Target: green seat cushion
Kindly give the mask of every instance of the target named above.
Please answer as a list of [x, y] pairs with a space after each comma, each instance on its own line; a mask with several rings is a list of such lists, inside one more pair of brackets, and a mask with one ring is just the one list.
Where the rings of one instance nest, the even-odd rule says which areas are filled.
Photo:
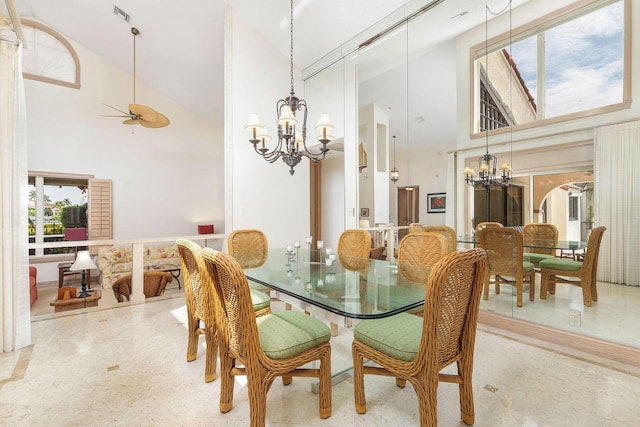
[[534, 270], [534, 264], [531, 262], [523, 261], [523, 268], [524, 272], [529, 272], [533, 270]]
[[354, 338], [371, 347], [393, 358], [407, 362], [411, 361], [415, 358], [422, 337], [423, 319], [417, 316], [405, 313], [399, 313], [399, 314], [379, 319], [365, 320], [356, 325], [354, 329]]
[[262, 349], [269, 358], [276, 359], [286, 359], [297, 355], [318, 345], [329, 341], [331, 337], [330, 328], [318, 319], [297, 311], [287, 310], [282, 312], [259, 317], [257, 319], [259, 338]]
[[524, 261], [530, 262], [534, 264], [538, 264], [541, 261], [547, 259], [554, 258], [554, 256], [552, 255], [547, 254], [529, 253], [524, 253], [524, 258], [523, 256]]
[[551, 259], [544, 260], [539, 263], [540, 268], [546, 268], [555, 270], [572, 271], [577, 271], [581, 269], [583, 264], [582, 262], [564, 259], [556, 258], [549, 258]]
[[270, 307], [270, 296], [262, 292], [254, 289], [250, 289], [251, 298], [254, 309], [256, 311], [269, 307]]

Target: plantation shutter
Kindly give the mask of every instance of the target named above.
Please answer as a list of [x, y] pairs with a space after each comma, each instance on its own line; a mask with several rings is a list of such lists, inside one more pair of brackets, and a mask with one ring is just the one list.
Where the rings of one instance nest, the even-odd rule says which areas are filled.
[[[112, 209], [112, 181], [108, 179], [90, 179], [88, 190], [88, 236], [89, 240], [104, 240], [113, 238]], [[90, 253], [95, 256], [98, 252], [99, 246], [91, 246]]]

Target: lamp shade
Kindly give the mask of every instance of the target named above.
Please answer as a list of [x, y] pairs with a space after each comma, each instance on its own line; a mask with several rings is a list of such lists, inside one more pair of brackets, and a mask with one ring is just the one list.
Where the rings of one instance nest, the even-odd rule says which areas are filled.
[[252, 113], [249, 118], [248, 122], [245, 126], [245, 130], [251, 131], [261, 129], [263, 128], [263, 126], [260, 122], [256, 114]]
[[359, 227], [362, 228], [368, 228], [370, 227], [370, 223], [369, 220], [360, 220], [359, 223]]
[[320, 117], [319, 121], [316, 126], [317, 131], [321, 131], [326, 128], [327, 130], [331, 130], [335, 129], [331, 121], [328, 113], [322, 113]]
[[262, 127], [257, 131], [256, 138], [257, 139], [265, 143], [271, 140], [271, 136], [268, 133], [266, 129], [267, 128]]
[[281, 114], [277, 122], [281, 126], [292, 126], [297, 124], [297, 120], [291, 109], [290, 105], [284, 105], [281, 110]]
[[85, 250], [83, 251], [79, 251], [75, 261], [68, 270], [74, 271], [78, 271], [97, 268], [97, 267], [93, 262], [89, 253], [89, 251]]

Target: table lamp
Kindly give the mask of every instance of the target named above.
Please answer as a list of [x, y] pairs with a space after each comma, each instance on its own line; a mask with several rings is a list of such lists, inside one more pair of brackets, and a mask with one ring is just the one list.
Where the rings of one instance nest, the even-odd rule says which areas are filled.
[[69, 270], [74, 271], [82, 271], [82, 284], [81, 293], [76, 297], [81, 298], [85, 298], [90, 296], [90, 293], [86, 289], [86, 270], [91, 269], [98, 268], [93, 262], [90, 255], [88, 250], [78, 251], [78, 253], [75, 261], [69, 269]]

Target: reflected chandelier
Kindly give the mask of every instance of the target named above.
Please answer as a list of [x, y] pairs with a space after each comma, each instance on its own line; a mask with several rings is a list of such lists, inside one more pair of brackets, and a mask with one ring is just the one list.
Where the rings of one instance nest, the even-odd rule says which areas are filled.
[[[252, 135], [249, 141], [254, 145], [254, 150], [270, 163], [274, 162], [280, 157], [289, 167], [291, 176], [295, 173], [294, 167], [300, 162], [303, 156], [315, 162], [323, 160], [330, 149], [326, 146], [333, 138], [332, 132], [334, 127], [327, 112], [322, 114], [316, 128], [319, 132], [317, 139], [322, 145], [318, 153], [310, 152], [306, 144], [306, 131], [307, 109], [306, 101], [295, 96], [294, 90], [293, 65], [293, 0], [291, 0], [290, 33], [290, 61], [291, 91], [289, 96], [277, 101], [277, 110], [278, 142], [276, 147], [270, 151], [265, 144], [272, 138], [260, 122], [256, 114], [251, 114], [245, 127]], [[301, 112], [302, 121], [300, 124], [296, 116], [296, 112]]]
[[[510, 185], [511, 173], [512, 171], [511, 167], [507, 162], [503, 162], [500, 167], [501, 176], [496, 175], [497, 158], [489, 153], [489, 122], [488, 117], [485, 121], [486, 149], [485, 154], [478, 158], [478, 171], [477, 175], [473, 168], [465, 167], [463, 171], [465, 182], [474, 187], [484, 186], [487, 190], [492, 186], [506, 186]], [[488, 20], [489, 6], [485, 1], [485, 53], [486, 83], [487, 89], [489, 86], [489, 81], [488, 40]], [[511, 0], [508, 4], [511, 20]], [[512, 124], [510, 126], [512, 133]], [[510, 85], [512, 80], [510, 77]]]

